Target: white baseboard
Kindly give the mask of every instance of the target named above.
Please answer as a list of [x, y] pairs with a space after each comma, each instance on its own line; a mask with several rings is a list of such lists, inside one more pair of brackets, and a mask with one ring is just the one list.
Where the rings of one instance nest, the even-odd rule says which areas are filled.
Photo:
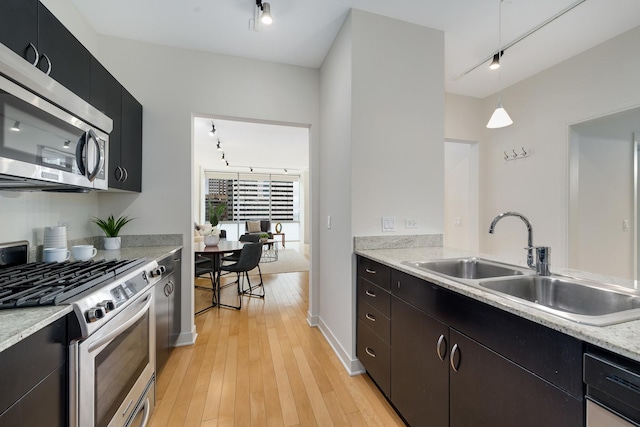
[[318, 321], [318, 326], [321, 332], [338, 357], [341, 362], [350, 376], [362, 374], [366, 372], [363, 366], [358, 359], [351, 359], [340, 343], [325, 323], [324, 323], [321, 318]]
[[175, 343], [175, 347], [178, 347], [191, 345], [195, 344], [197, 337], [197, 335], [195, 325], [192, 326], [192, 331], [190, 332], [184, 333], [184, 332], [179, 334], [177, 338]]
[[318, 325], [319, 317], [316, 315], [312, 315], [308, 310], [307, 317], [307, 323], [312, 327], [317, 327]]

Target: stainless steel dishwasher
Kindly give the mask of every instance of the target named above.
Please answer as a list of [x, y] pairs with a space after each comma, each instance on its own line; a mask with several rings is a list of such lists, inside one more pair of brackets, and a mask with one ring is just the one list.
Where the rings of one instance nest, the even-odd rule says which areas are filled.
[[584, 382], [586, 386], [586, 427], [625, 427], [640, 426], [640, 364], [617, 356], [598, 352], [589, 352], [584, 355]]

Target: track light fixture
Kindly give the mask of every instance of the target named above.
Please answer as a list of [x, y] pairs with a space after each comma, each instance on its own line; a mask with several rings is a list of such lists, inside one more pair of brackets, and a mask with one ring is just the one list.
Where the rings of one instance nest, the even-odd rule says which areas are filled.
[[15, 121], [13, 126], [9, 129], [12, 131], [19, 132], [20, 130], [20, 123], [19, 121]]
[[71, 142], [69, 140], [65, 140], [63, 144], [63, 148], [68, 149], [69, 149], [70, 145]]
[[226, 161], [225, 156], [224, 152], [223, 154], [222, 152], [221, 161], [224, 162]]
[[214, 124], [212, 120], [212, 128], [209, 132], [211, 136], [214, 136], [216, 133], [216, 129]]
[[220, 140], [218, 139], [216, 147], [218, 151], [222, 151], [224, 149], [222, 149]]
[[253, 173], [253, 167], [250, 167], [250, 172]]
[[287, 174], [288, 174], [288, 170], [286, 169], [284, 169], [284, 173]]
[[225, 161], [226, 166], [228, 169], [229, 165], [228, 161]]
[[266, 2], [263, 3], [262, 0], [256, 0], [256, 7], [262, 11], [262, 13], [260, 17], [260, 21], [265, 25], [271, 25], [273, 21], [272, 14], [271, 16], [270, 9], [270, 3]]
[[499, 67], [500, 69], [500, 61], [502, 56], [504, 56], [504, 50], [500, 52], [495, 54], [494, 53], [493, 59], [489, 67], [492, 70], [497, 70]]

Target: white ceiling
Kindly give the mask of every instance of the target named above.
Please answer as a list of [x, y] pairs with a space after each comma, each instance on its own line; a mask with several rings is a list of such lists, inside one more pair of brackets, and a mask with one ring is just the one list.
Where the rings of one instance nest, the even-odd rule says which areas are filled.
[[[445, 87], [447, 92], [482, 98], [498, 92], [498, 72], [488, 70], [488, 62], [465, 74], [469, 70], [498, 51], [498, 0], [270, 0], [274, 24], [256, 31], [249, 30], [249, 21], [256, 11], [255, 0], [71, 0], [98, 33], [189, 49], [219, 53], [314, 68], [320, 67], [325, 56], [350, 9], [355, 8], [442, 30], [445, 34]], [[628, 30], [640, 25], [640, 0], [505, 0], [502, 4], [501, 46], [504, 46], [574, 4], [581, 4], [504, 52], [501, 74], [502, 88], [512, 85]], [[304, 150], [300, 145], [298, 132], [307, 130], [275, 126], [216, 120], [222, 142], [231, 165], [304, 169], [308, 167], [308, 143], [305, 135]], [[208, 136], [211, 121], [195, 119], [196, 155], [219, 160], [219, 153], [208, 153], [212, 146]], [[277, 136], [269, 136], [275, 131], [283, 131]]]
[[[194, 155], [203, 165], [207, 170], [227, 170], [226, 165], [221, 160], [221, 154], [225, 153], [225, 158], [229, 163], [229, 171], [235, 171], [248, 172], [250, 167], [254, 168], [254, 173], [283, 173], [286, 168], [290, 174], [298, 174], [302, 171], [308, 170], [309, 150], [309, 135], [308, 128], [217, 119], [203, 118], [194, 118]], [[212, 128], [212, 119], [216, 129], [216, 136], [211, 136], [209, 132]], [[218, 137], [221, 143], [222, 152], [217, 150]]]
[[[457, 77], [498, 50], [498, 0], [270, 0], [274, 24], [257, 31], [249, 30], [249, 23], [256, 9], [254, 0], [71, 0], [98, 33], [151, 42], [159, 44], [315, 68], [320, 66], [351, 7], [442, 30], [445, 34], [445, 83], [447, 92], [483, 98], [498, 91], [497, 73], [483, 66], [461, 78]], [[501, 77], [503, 86], [511, 85], [634, 27], [640, 25], [640, 0], [586, 0], [574, 9], [505, 52]], [[505, 0], [502, 4], [502, 44], [503, 46], [579, 0]]]

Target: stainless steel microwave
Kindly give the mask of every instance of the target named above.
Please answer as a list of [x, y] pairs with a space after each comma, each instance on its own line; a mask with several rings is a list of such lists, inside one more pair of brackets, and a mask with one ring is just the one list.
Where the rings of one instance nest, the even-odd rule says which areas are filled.
[[106, 190], [108, 186], [108, 149], [109, 133], [112, 129], [112, 120], [60, 84], [4, 46], [0, 44], [0, 190], [35, 190], [77, 192], [84, 192], [94, 189]]

